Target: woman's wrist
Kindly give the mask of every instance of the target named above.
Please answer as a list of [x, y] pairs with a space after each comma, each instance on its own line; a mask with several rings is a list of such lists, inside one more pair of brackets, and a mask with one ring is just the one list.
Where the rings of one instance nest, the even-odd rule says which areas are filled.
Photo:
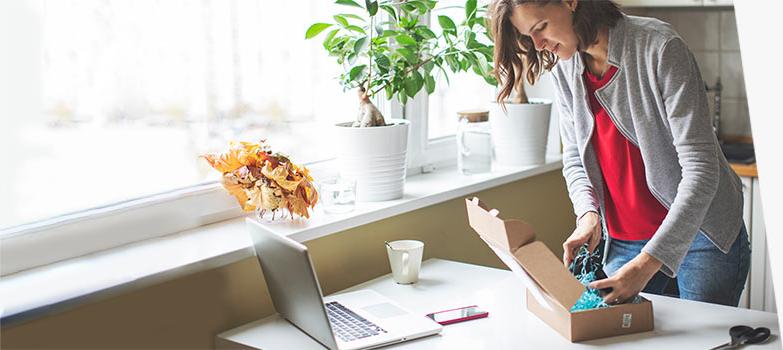
[[655, 274], [658, 270], [659, 271], [663, 264], [662, 262], [653, 256], [645, 252], [641, 252], [637, 257], [637, 261], [641, 269], [651, 276]]
[[583, 223], [584, 222], [592, 224], [596, 224], [600, 221], [600, 217], [598, 213], [594, 211], [588, 211], [578, 218], [577, 223], [578, 225]]

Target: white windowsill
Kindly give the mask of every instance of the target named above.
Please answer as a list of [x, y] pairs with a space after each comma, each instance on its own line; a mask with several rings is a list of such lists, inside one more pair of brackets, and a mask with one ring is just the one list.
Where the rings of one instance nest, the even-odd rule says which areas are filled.
[[[103, 298], [148, 286], [191, 273], [226, 265], [254, 255], [251, 241], [246, 232], [244, 216], [189, 230], [39, 267], [8, 275], [0, 279], [0, 315], [4, 324], [33, 318], [98, 298]], [[303, 242], [321, 237], [494, 187], [562, 168], [561, 158], [549, 158], [545, 164], [531, 167], [495, 168], [492, 173], [470, 176], [459, 175], [454, 167], [441, 169], [434, 172], [409, 177], [406, 182], [404, 198], [392, 201], [359, 203], [352, 213], [334, 215], [324, 214], [318, 205], [310, 220], [288, 221], [266, 225], [269, 230]]]

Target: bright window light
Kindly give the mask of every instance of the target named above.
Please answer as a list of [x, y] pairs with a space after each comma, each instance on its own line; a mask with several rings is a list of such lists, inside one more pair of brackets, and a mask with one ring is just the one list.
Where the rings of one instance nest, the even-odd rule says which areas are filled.
[[20, 86], [14, 93], [15, 109], [30, 112], [3, 120], [5, 146], [0, 151], [5, 162], [0, 178], [4, 188], [0, 196], [0, 229], [214, 180], [219, 176], [197, 155], [225, 148], [229, 140], [268, 141], [275, 150], [288, 154], [300, 164], [333, 157], [328, 130], [336, 122], [353, 120], [358, 102], [353, 92], [343, 92], [336, 78], [341, 70], [333, 58], [328, 57], [319, 40], [304, 40], [305, 31], [311, 23], [331, 20], [327, 14], [349, 11], [345, 7], [321, 0], [278, 1], [248, 0], [28, 0], [28, 6], [18, 6], [19, 14], [7, 13], [2, 17], [26, 16], [33, 20], [19, 21], [17, 37], [26, 38], [17, 53], [32, 63], [14, 68], [21, 72], [17, 77], [31, 81], [6, 81], [6, 86]]

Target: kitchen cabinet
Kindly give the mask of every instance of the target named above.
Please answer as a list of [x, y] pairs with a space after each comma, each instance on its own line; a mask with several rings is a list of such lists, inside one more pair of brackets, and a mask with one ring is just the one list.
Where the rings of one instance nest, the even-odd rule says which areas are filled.
[[758, 177], [741, 177], [743, 185], [743, 192], [745, 200], [743, 217], [749, 234], [751, 249], [751, 257], [750, 270], [745, 290], [740, 300], [740, 307], [772, 312], [777, 312], [773, 283], [769, 260], [769, 255], [766, 238], [766, 231], [764, 223], [764, 215], [761, 204], [760, 189]]
[[[743, 201], [744, 205], [743, 212], [743, 219], [750, 239], [751, 231], [752, 209], [752, 187], [753, 177], [740, 177], [742, 182], [743, 194]], [[750, 308], [750, 286], [751, 278], [749, 273], [745, 286], [740, 298], [738, 306], [744, 308]]]
[[733, 6], [733, 0], [617, 0], [616, 3], [622, 7], [680, 7], [725, 6]]

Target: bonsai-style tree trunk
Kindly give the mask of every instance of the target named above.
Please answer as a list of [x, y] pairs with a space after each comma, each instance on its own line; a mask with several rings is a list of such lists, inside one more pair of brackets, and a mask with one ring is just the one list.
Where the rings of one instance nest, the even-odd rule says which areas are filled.
[[371, 101], [364, 87], [360, 87], [358, 91], [360, 102], [359, 114], [356, 121], [351, 125], [354, 127], [362, 127], [385, 126], [386, 124], [383, 115]]
[[383, 115], [371, 101], [367, 91], [372, 85], [372, 68], [373, 64], [372, 60], [373, 56], [372, 46], [374, 16], [371, 16], [368, 36], [370, 44], [368, 46], [368, 54], [369, 62], [368, 66], [367, 89], [365, 89], [363, 85], [359, 85], [358, 94], [360, 100], [359, 105], [359, 113], [356, 120], [352, 126], [355, 127], [364, 127], [385, 126], [386, 124]]

